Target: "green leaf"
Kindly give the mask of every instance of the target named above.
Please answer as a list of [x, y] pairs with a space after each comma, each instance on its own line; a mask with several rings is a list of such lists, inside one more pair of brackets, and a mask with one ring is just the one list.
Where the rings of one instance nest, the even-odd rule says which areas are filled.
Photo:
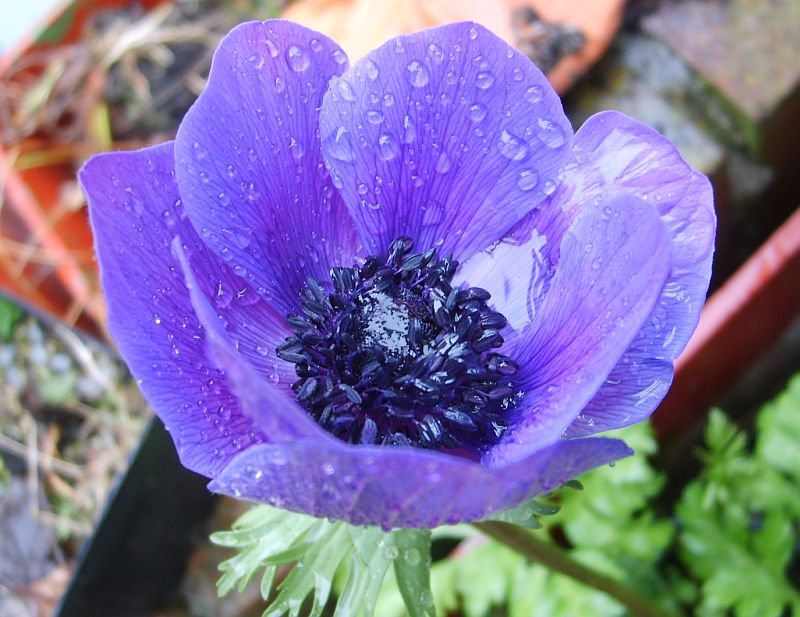
[[430, 532], [426, 530], [397, 530], [394, 535], [398, 552], [397, 557], [394, 561], [394, 566], [396, 581], [409, 613], [413, 617], [437, 617], [430, 588], [430, 558], [431, 536]]
[[681, 524], [680, 555], [686, 567], [702, 584], [698, 615], [715, 615], [731, 612], [737, 617], [780, 617], [791, 607], [796, 613], [800, 607], [800, 591], [788, 580], [786, 572], [794, 550], [800, 525], [800, 473], [797, 469], [797, 453], [800, 446], [800, 382], [796, 376], [785, 392], [760, 412], [757, 421], [758, 432], [755, 451], [751, 452], [747, 446], [747, 436], [719, 411], [712, 411], [705, 435], [705, 446], [700, 455], [706, 466], [702, 474], [686, 487], [676, 508]]
[[800, 419], [800, 373], [792, 379], [784, 392], [761, 410], [757, 421], [758, 433], [756, 448], [757, 456], [777, 469], [800, 481]]
[[5, 342], [10, 341], [15, 328], [24, 315], [23, 310], [11, 301], [3, 297], [0, 297], [0, 341]]
[[223, 573], [218, 582], [218, 590], [221, 596], [236, 588], [242, 592], [258, 571], [263, 571], [260, 584], [261, 596], [266, 600], [273, 594], [273, 584], [278, 566], [291, 566], [264, 614], [268, 616], [290, 615], [296, 617], [309, 597], [314, 600], [307, 614], [311, 617], [320, 617], [331, 595], [334, 580], [344, 580], [334, 613], [336, 617], [372, 616], [381, 585], [390, 566], [394, 563], [398, 581], [402, 581], [409, 613], [415, 617], [435, 617], [429, 584], [430, 554], [430, 532], [426, 530], [397, 530], [385, 532], [375, 527], [359, 527], [279, 510], [266, 506], [257, 506], [245, 513], [234, 525], [232, 530], [213, 534], [211, 540], [218, 544], [236, 549], [236, 554], [221, 564], [220, 569]]

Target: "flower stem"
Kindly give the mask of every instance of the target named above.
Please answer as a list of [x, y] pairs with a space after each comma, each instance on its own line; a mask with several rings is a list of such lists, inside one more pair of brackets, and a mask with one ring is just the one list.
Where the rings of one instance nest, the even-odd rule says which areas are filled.
[[568, 552], [551, 542], [541, 540], [528, 530], [516, 525], [497, 521], [486, 521], [473, 523], [478, 530], [533, 561], [538, 562], [552, 570], [570, 577], [586, 585], [604, 592], [626, 607], [631, 614], [637, 617], [679, 617], [679, 615], [666, 610], [654, 604], [651, 600], [622, 584], [616, 580], [583, 565], [571, 557]]

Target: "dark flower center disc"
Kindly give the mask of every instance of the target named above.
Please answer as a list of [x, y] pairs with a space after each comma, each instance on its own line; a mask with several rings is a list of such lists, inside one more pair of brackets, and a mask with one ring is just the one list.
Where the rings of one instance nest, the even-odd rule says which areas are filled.
[[292, 386], [301, 404], [327, 430], [348, 443], [410, 445], [424, 448], [459, 450], [476, 455], [497, 440], [507, 427], [506, 414], [521, 394], [515, 389], [514, 376], [519, 367], [513, 360], [493, 350], [504, 344], [500, 331], [507, 323], [504, 316], [488, 307], [489, 292], [479, 288], [456, 289], [451, 285], [458, 263], [449, 256], [440, 258], [434, 248], [424, 253], [412, 253], [413, 241], [404, 237], [393, 241], [385, 257], [369, 256], [361, 266], [331, 268], [332, 292], [326, 291], [320, 283], [310, 278], [301, 293], [302, 315], [290, 314], [287, 320], [294, 333], [277, 350], [278, 357], [296, 364], [298, 379]]

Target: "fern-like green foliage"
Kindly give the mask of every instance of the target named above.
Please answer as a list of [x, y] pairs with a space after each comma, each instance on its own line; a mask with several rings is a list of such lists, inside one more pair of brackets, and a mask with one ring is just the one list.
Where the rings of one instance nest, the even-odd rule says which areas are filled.
[[[656, 504], [665, 480], [646, 458], [657, 453], [657, 444], [647, 423], [614, 432], [635, 450], [637, 454], [610, 467], [595, 470], [582, 477], [583, 491], [561, 490], [543, 501], [561, 510], [545, 518], [537, 518], [542, 508], [532, 502], [492, 518], [532, 526], [543, 525], [543, 537], [556, 529], [566, 538], [574, 558], [623, 582], [667, 608], [702, 617], [800, 617], [800, 458], [800, 374], [793, 379], [785, 392], [758, 412], [754, 443], [750, 447], [748, 437], [718, 410], [710, 414], [703, 447], [698, 453], [704, 469], [685, 489], [672, 512], [658, 513]], [[463, 541], [451, 556], [432, 565], [431, 586], [438, 615], [461, 612], [467, 617], [502, 615], [512, 617], [569, 617], [580, 615], [627, 617], [625, 609], [606, 595], [526, 560], [510, 549], [489, 541], [467, 527], [440, 530], [434, 537], [449, 535]], [[394, 582], [388, 578], [377, 603], [377, 614], [388, 617], [407, 615]]]
[[800, 376], [796, 376], [783, 394], [762, 409], [758, 416], [755, 446], [751, 452], [747, 445], [747, 438], [719, 411], [712, 412], [706, 432], [706, 445], [700, 456], [706, 466], [704, 472], [686, 488], [676, 510], [683, 527], [680, 537], [681, 558], [690, 572], [702, 582], [698, 616], [716, 616], [729, 611], [737, 617], [779, 617], [791, 609], [793, 615], [800, 617], [800, 590], [788, 579], [790, 561], [797, 558], [797, 545], [800, 532]]
[[[575, 558], [621, 580], [636, 578], [637, 586], [663, 598], [666, 606], [676, 603], [655, 568], [673, 536], [673, 526], [669, 520], [659, 520], [646, 509], [650, 499], [660, 492], [664, 480], [648, 462], [647, 456], [658, 449], [648, 424], [640, 424], [614, 433], [632, 446], [638, 455], [620, 461], [613, 467], [598, 469], [583, 476], [577, 490], [565, 488], [550, 496], [532, 501], [490, 518], [533, 527], [546, 527], [535, 533], [545, 534], [558, 525], [576, 547], [572, 553]], [[618, 603], [604, 594], [536, 564], [531, 564], [513, 550], [488, 540], [470, 528], [462, 526], [439, 531], [434, 537], [466, 538], [452, 556], [434, 564], [431, 573], [431, 585], [438, 616], [462, 611], [465, 617], [483, 617], [495, 613], [516, 617], [572, 617], [576, 615], [590, 615], [600, 617], [623, 617], [626, 613]], [[388, 578], [375, 611], [382, 617], [401, 617], [406, 614], [398, 592]]]
[[[755, 437], [751, 440], [718, 410], [711, 413], [700, 453], [703, 471], [688, 484], [671, 511], [662, 512], [655, 506], [665, 480], [647, 459], [657, 451], [657, 444], [647, 423], [613, 432], [632, 446], [637, 455], [582, 476], [583, 490], [561, 490], [490, 518], [540, 529], [543, 538], [559, 537], [569, 546], [572, 557], [626, 584], [668, 610], [703, 617], [800, 617], [800, 548], [800, 374], [779, 398], [765, 406], [757, 416]], [[232, 531], [214, 534], [213, 541], [236, 549], [237, 554], [223, 564], [220, 593], [243, 587], [258, 573], [268, 607], [265, 615], [319, 616], [332, 595], [336, 595], [335, 616], [425, 617], [450, 614], [478, 617], [501, 615], [509, 617], [628, 617], [624, 608], [605, 594], [527, 560], [511, 549], [489, 540], [469, 525], [440, 528], [434, 531], [398, 530], [388, 533], [375, 528], [361, 528], [260, 506], [243, 515]], [[431, 538], [459, 545], [448, 557], [430, 565]], [[280, 572], [284, 577], [275, 590], [274, 584]]]
[[[225, 595], [235, 588], [242, 592], [256, 574], [261, 576], [261, 594], [267, 602], [265, 617], [298, 616], [309, 599], [312, 605], [302, 613], [312, 617], [319, 617], [329, 599], [335, 577], [339, 576], [344, 581], [339, 592], [334, 613], [336, 617], [371, 616], [383, 580], [390, 566], [394, 565], [395, 580], [411, 617], [435, 617], [429, 585], [430, 547], [430, 531], [399, 529], [387, 533], [376, 527], [358, 527], [258, 505], [245, 513], [234, 525], [232, 530], [213, 534], [211, 540], [217, 544], [236, 549], [236, 554], [220, 565], [223, 574], [218, 582], [218, 593]], [[281, 567], [288, 569], [277, 587], [277, 593], [273, 593], [273, 585]]]

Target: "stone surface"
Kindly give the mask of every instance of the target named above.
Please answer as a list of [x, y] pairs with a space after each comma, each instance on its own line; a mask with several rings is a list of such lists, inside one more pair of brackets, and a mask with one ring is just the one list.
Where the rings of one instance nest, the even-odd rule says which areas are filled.
[[708, 86], [705, 99], [708, 119], [719, 124], [718, 130], [731, 142], [746, 145], [750, 151], [764, 159], [780, 164], [795, 159], [787, 143], [800, 137], [800, 2], [796, 0], [688, 0], [680, 2], [663, 2], [658, 11], [644, 20], [643, 27], [645, 31], [664, 42], [694, 70]]
[[566, 101], [567, 110], [576, 128], [592, 114], [605, 109], [616, 109], [654, 127], [674, 143], [686, 161], [695, 168], [710, 175], [718, 171], [726, 152], [707, 129], [702, 116], [697, 110], [693, 98], [699, 87], [692, 71], [665, 45], [645, 35], [627, 33], [618, 37], [609, 53], [593, 71], [589, 78], [577, 86]]
[[662, 39], [751, 118], [762, 121], [800, 84], [800, 3], [796, 0], [695, 0], [682, 2], [665, 2], [659, 11], [644, 21], [645, 30]]

